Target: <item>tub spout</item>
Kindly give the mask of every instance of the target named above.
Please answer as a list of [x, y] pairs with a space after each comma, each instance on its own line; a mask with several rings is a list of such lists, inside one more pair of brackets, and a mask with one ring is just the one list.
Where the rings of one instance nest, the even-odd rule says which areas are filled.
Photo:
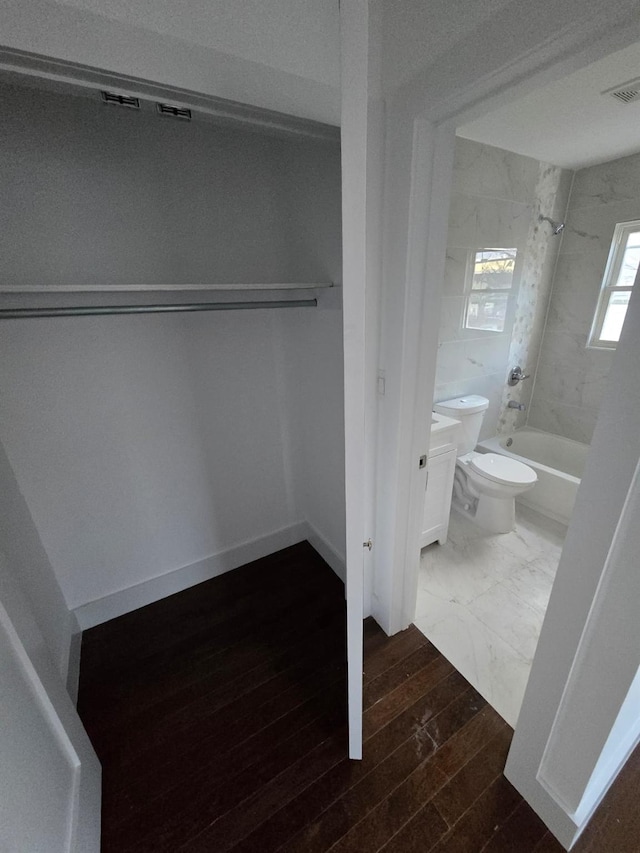
[[515, 409], [519, 411], [525, 411], [527, 406], [523, 403], [520, 403], [514, 400], [509, 400], [507, 406], [508, 408]]

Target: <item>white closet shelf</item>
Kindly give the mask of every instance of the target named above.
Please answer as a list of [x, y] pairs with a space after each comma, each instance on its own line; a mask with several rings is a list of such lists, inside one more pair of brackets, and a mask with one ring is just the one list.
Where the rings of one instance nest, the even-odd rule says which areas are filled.
[[183, 291], [187, 292], [200, 291], [272, 291], [318, 289], [330, 288], [335, 286], [333, 282], [306, 283], [288, 283], [249, 283], [205, 284], [157, 284], [153, 285], [141, 284], [97, 285], [14, 285], [0, 284], [0, 293], [40, 293], [91, 292], [101, 293], [118, 292], [134, 292]]

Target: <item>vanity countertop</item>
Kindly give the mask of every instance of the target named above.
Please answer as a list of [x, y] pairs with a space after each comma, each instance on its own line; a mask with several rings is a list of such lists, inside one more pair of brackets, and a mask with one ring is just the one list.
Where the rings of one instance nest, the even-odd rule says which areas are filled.
[[458, 420], [438, 413], [432, 412], [431, 417], [432, 418], [430, 432], [429, 455], [435, 455], [453, 449], [457, 446], [458, 436], [458, 432], [461, 422]]
[[459, 420], [435, 412], [431, 412], [431, 433], [432, 435], [444, 429], [452, 427], [456, 427], [460, 424]]

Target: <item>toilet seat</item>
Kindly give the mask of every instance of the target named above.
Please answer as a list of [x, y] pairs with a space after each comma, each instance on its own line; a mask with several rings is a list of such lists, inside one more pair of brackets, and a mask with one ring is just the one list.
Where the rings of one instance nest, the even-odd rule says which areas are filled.
[[483, 454], [475, 453], [468, 461], [471, 469], [481, 476], [499, 484], [524, 486], [535, 484], [537, 476], [534, 470], [525, 464], [513, 459], [494, 453]]

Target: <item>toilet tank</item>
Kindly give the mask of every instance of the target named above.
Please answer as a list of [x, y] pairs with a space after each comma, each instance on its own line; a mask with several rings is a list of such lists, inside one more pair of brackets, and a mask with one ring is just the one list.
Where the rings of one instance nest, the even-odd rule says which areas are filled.
[[480, 431], [484, 416], [489, 404], [488, 399], [478, 395], [468, 395], [461, 397], [433, 404], [433, 411], [459, 420], [461, 424], [457, 454], [459, 456], [474, 450], [479, 438]]

